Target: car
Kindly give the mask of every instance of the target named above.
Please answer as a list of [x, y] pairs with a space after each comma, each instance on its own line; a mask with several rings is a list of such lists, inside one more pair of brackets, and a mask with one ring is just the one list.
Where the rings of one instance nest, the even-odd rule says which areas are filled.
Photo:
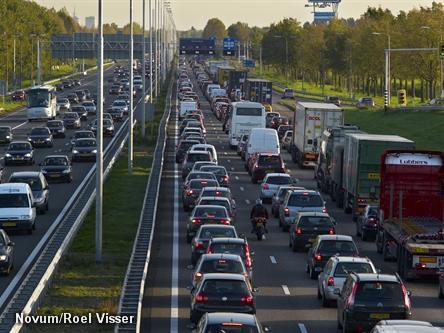
[[83, 103], [82, 101], [82, 106], [85, 108], [88, 114], [95, 114], [96, 112], [96, 106], [94, 102], [92, 101], [84, 101]]
[[279, 208], [279, 225], [284, 231], [289, 229], [290, 226], [293, 222], [298, 212], [306, 211], [313, 212], [320, 212], [327, 213], [327, 210], [325, 206], [325, 202], [321, 195], [318, 191], [310, 190], [293, 190], [287, 192], [285, 197], [282, 203]]
[[[94, 93], [91, 98], [91, 101], [96, 105], [97, 105], [98, 99], [98, 94], [96, 93]], [[102, 96], [102, 102], [104, 106], [106, 104], [106, 100], [105, 96]]]
[[71, 146], [73, 146], [75, 142], [76, 139], [86, 138], [90, 138], [94, 139], [95, 137], [94, 133], [92, 131], [88, 130], [77, 130], [79, 131], [75, 131], [74, 136], [71, 137]]
[[69, 100], [70, 104], [77, 104], [79, 103], [79, 99], [77, 95], [78, 94], [72, 93], [69, 94], [65, 97]]
[[81, 86], [81, 82], [80, 79], [73, 79], [72, 81], [72, 85], [75, 86]]
[[293, 190], [305, 190], [305, 188], [303, 187], [290, 186], [286, 185], [281, 185], [283, 186], [279, 186], [279, 188], [275, 193], [272, 198], [272, 203], [271, 212], [274, 217], [279, 217], [279, 209], [284, 199], [287, 192]]
[[194, 140], [198, 141], [198, 144], [206, 144], [206, 139], [201, 136], [194, 133], [188, 133], [181, 138], [179, 138], [179, 142], [181, 142], [183, 140]]
[[289, 120], [287, 117], [279, 116], [278, 117], [274, 117], [271, 121], [269, 125], [269, 127], [274, 129], [277, 130], [282, 125], [289, 125]]
[[[103, 135], [108, 136], [114, 136], [115, 132], [114, 124], [113, 123], [111, 119], [103, 119], [102, 128]], [[90, 130], [96, 135], [97, 135], [97, 120], [96, 118], [89, 126]]]
[[226, 238], [237, 238], [238, 236], [235, 227], [231, 225], [217, 224], [204, 224], [199, 227], [191, 243], [191, 262], [194, 267], [201, 255], [207, 252], [208, 243], [213, 239], [221, 237]]
[[186, 118], [185, 120], [184, 118], [179, 126], [179, 134], [181, 135], [185, 128], [188, 127], [188, 123], [196, 124], [196, 127], [197, 125], [200, 129], [200, 122], [193, 118]]
[[198, 161], [196, 162], [195, 162], [191, 171], [200, 171], [201, 168], [205, 166], [217, 166], [217, 164], [213, 161]]
[[219, 253], [215, 254], [203, 254], [198, 261], [195, 267], [192, 278], [192, 287], [196, 287], [199, 282], [205, 274], [214, 273], [224, 273], [241, 274], [249, 279], [249, 275], [241, 257], [236, 254]]
[[359, 251], [351, 236], [343, 235], [318, 235], [314, 241], [308, 252], [307, 261], [306, 272], [309, 273], [311, 279], [317, 278], [318, 274], [323, 270], [325, 265], [329, 258], [335, 255], [344, 256], [359, 256]]
[[232, 205], [231, 201], [227, 198], [223, 197], [204, 197], [200, 196], [196, 202], [196, 206], [205, 205], [210, 205], [221, 206], [225, 208], [226, 209], [231, 220], [231, 224], [235, 223], [234, 222], [235, 216], [235, 210]]
[[11, 97], [13, 101], [25, 101], [26, 99], [26, 94], [25, 90], [17, 90], [12, 93]]
[[364, 108], [375, 107], [375, 103], [372, 97], [360, 97], [356, 105], [359, 108]]
[[281, 99], [293, 99], [295, 98], [295, 94], [293, 89], [289, 88], [284, 88], [284, 90], [282, 94]]
[[287, 130], [284, 134], [281, 141], [282, 145], [282, 148], [286, 150], [290, 153], [291, 151], [291, 146], [293, 134], [293, 130]]
[[238, 138], [237, 153], [244, 161], [245, 157], [245, 153], [244, 146], [245, 148], [248, 141], [249, 135], [247, 134], [243, 134]]
[[62, 86], [63, 84], [64, 88], [71, 88], [72, 86], [72, 82], [69, 80], [64, 80], [66, 81], [62, 81]]
[[81, 121], [82, 120], [87, 120], [88, 118], [88, 113], [85, 107], [81, 105], [71, 106], [71, 112], [73, 112], [77, 113]]
[[130, 100], [130, 96], [126, 93], [122, 93], [118, 95], [116, 99], [117, 100], [122, 100], [126, 101], [129, 106]]
[[191, 291], [190, 322], [197, 323], [205, 312], [230, 312], [255, 314], [256, 310], [252, 287], [247, 278], [241, 274], [221, 273], [210, 273], [204, 275], [199, 284]]
[[323, 271], [318, 275], [318, 286], [317, 297], [321, 300], [324, 307], [328, 307], [338, 299], [337, 290], [341, 290], [347, 277], [350, 272], [361, 273], [371, 273], [375, 274], [380, 272], [375, 267], [372, 261], [368, 258], [359, 257], [341, 256], [335, 255], [328, 260]]
[[297, 250], [305, 250], [309, 248], [318, 235], [328, 234], [333, 236], [336, 232], [336, 221], [326, 213], [312, 212], [299, 212], [291, 226], [289, 231], [289, 245], [295, 253]]
[[270, 113], [266, 113], [265, 118], [266, 116], [266, 128], [269, 128], [272, 121], [275, 117], [280, 117], [280, 113], [276, 112], [268, 112]]
[[47, 123], [47, 128], [50, 130], [51, 134], [53, 137], [54, 138], [60, 137], [61, 138], [65, 138], [66, 134], [65, 133], [66, 130], [64, 124], [62, 120], [49, 120]]
[[113, 120], [117, 122], [118, 121], [122, 121], [123, 119], [123, 112], [120, 108], [116, 108], [112, 107], [106, 110], [111, 116]]
[[209, 172], [205, 172], [201, 170], [197, 171], [191, 171], [186, 178], [184, 182], [184, 188], [189, 182], [190, 181], [195, 179], [212, 180], [217, 180], [216, 176], [213, 173]]
[[270, 331], [269, 326], [262, 326], [261, 324], [255, 315], [240, 313], [230, 313], [214, 312], [212, 313], [205, 313], [201, 318], [196, 329], [191, 332], [194, 333], [200, 333], [223, 332], [227, 333], [232, 332], [238, 332], [261, 333]]
[[261, 187], [260, 198], [264, 201], [271, 202], [274, 195], [278, 190], [280, 186], [289, 185], [293, 185], [297, 183], [296, 179], [285, 173], [269, 173], [265, 175], [265, 176], [262, 182]]
[[143, 83], [141, 79], [134, 79], [133, 81], [133, 85], [136, 90], [138, 91], [142, 91], [143, 87]]
[[92, 99], [91, 98], [91, 94], [89, 90], [87, 89], [82, 90], [84, 91], [86, 100]]
[[79, 102], [79, 103], [85, 101], [86, 99], [86, 95], [84, 91], [85, 90], [77, 90], [73, 92], [77, 95]]
[[339, 97], [337, 96], [326, 96], [325, 98], [325, 102], [327, 103], [331, 103], [339, 107], [341, 106], [341, 101]]
[[293, 126], [291, 125], [280, 125], [277, 129], [278, 138], [282, 143], [282, 140], [286, 132], [292, 130], [293, 128]]
[[182, 163], [182, 179], [185, 179], [186, 177], [193, 167], [193, 164], [198, 161], [212, 161], [212, 159], [211, 154], [207, 151], [195, 151], [193, 152], [189, 152], [186, 154], [184, 159]]
[[[343, 332], [370, 331], [381, 319], [389, 319], [402, 320], [411, 318], [411, 310], [410, 293], [406, 288], [403, 282], [398, 275], [380, 274], [358, 273], [350, 272], [345, 281], [342, 289], [337, 291], [338, 296], [337, 305], [337, 323], [339, 328], [343, 328]], [[419, 332], [415, 330], [412, 332]]]
[[195, 144], [199, 144], [199, 141], [195, 140], [185, 139], [187, 140], [181, 140], [176, 148], [176, 152], [175, 159], [176, 163], [182, 163], [188, 150]]
[[43, 162], [38, 165], [40, 165], [42, 174], [44, 175], [47, 181], [63, 181], [68, 183], [72, 182], [72, 168], [68, 156], [64, 155], [49, 155], [44, 158]]
[[59, 98], [56, 100], [58, 111], [63, 110], [68, 111], [70, 108], [70, 101], [66, 98]]
[[127, 115], [129, 111], [128, 103], [124, 100], [115, 100], [112, 104], [112, 106], [111, 107], [120, 109], [123, 113], [123, 114]]
[[81, 123], [79, 115], [75, 112], [66, 112], [65, 114], [64, 112], [63, 118], [64, 126], [67, 128], [79, 128], [81, 127]]
[[96, 139], [92, 138], [79, 138], [74, 141], [74, 145], [72, 147], [72, 162], [84, 160], [90, 160], [95, 161], [96, 159], [97, 150], [96, 145]]
[[440, 299], [444, 299], [444, 268], [441, 268], [439, 272], [439, 287], [438, 296]]
[[197, 200], [200, 200], [201, 197], [224, 197], [229, 199], [231, 203], [233, 209], [236, 209], [236, 203], [233, 197], [229, 188], [225, 187], [213, 187], [210, 186], [202, 188], [202, 189], [199, 196]]
[[215, 187], [220, 186], [216, 180], [198, 179], [193, 179], [186, 184], [183, 189], [182, 198], [183, 208], [186, 212], [191, 210], [195, 206], [196, 200], [199, 197], [201, 189], [208, 186]]
[[376, 236], [379, 226], [379, 207], [374, 205], [367, 205], [364, 210], [364, 211], [358, 218], [356, 224], [356, 235], [361, 237], [362, 240], [365, 241], [369, 239], [369, 238], [374, 239]]
[[[181, 133], [180, 138], [182, 138], [186, 136], [187, 135], [192, 134], [197, 136], [204, 137], [204, 135], [201, 129], [202, 128], [195, 126], [197, 127], [188, 127], [184, 128], [184, 129]], [[192, 125], [198, 125], [196, 124], [198, 123], [194, 124]]]
[[13, 139], [13, 135], [12, 128], [9, 126], [0, 126], [0, 144], [4, 144], [8, 143], [9, 144]]
[[198, 144], [191, 146], [191, 147], [189, 151], [191, 152], [198, 151], [208, 151], [211, 155], [212, 160], [217, 163], [218, 162], [218, 158], [216, 150], [214, 146], [210, 144]]
[[34, 150], [30, 142], [24, 141], [12, 141], [9, 145], [5, 153], [4, 160], [4, 165], [7, 166], [13, 164], [23, 164], [34, 165], [35, 162], [34, 157]]
[[30, 234], [35, 230], [35, 226], [36, 210], [34, 200], [33, 193], [30, 187], [27, 183], [4, 183], [0, 185], [0, 228], [5, 230], [10, 229], [19, 231], [23, 230]]
[[31, 129], [31, 131], [28, 136], [28, 140], [32, 145], [34, 147], [53, 147], [53, 137], [48, 127], [35, 127]]
[[442, 328], [434, 327], [431, 323], [423, 321], [409, 320], [380, 320], [373, 328], [370, 333], [442, 333]]
[[14, 265], [14, 249], [15, 243], [11, 241], [9, 237], [6, 232], [2, 229], [0, 229], [0, 272], [5, 275], [9, 275], [10, 271], [13, 269]]
[[249, 167], [248, 167], [251, 178], [251, 182], [255, 185], [258, 181], [262, 181], [267, 173], [285, 173], [285, 166], [282, 158], [280, 154], [257, 153], [257, 154], [252, 155], [252, 157], [248, 162]]
[[36, 171], [21, 171], [12, 173], [9, 178], [8, 183], [25, 183], [29, 185], [33, 194], [34, 201], [34, 206], [36, 209], [37, 213], [43, 214], [49, 210], [49, 186], [42, 172]]
[[224, 166], [214, 165], [205, 165], [200, 168], [200, 171], [209, 172], [214, 174], [220, 186], [227, 187], [229, 187], [230, 183], [230, 179], [227, 171]]
[[116, 83], [111, 86], [109, 90], [109, 94], [113, 95], [117, 95], [121, 93], [122, 92], [122, 88], [121, 88], [120, 84]]

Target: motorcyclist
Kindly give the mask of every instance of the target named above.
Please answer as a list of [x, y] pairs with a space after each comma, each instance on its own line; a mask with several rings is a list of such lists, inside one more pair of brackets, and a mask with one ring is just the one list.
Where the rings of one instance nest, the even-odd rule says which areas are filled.
[[[264, 218], [268, 221], [268, 212], [266, 208], [262, 203], [262, 199], [257, 199], [255, 205], [253, 206], [250, 214], [250, 218], [252, 226], [252, 233], [254, 233], [256, 225], [256, 219], [259, 218]], [[267, 232], [269, 231], [265, 228], [265, 231]], [[264, 226], [265, 227], [265, 223]]]

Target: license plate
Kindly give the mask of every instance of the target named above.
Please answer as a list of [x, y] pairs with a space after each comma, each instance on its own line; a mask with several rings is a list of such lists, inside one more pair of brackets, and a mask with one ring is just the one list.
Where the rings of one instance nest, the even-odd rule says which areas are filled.
[[18, 160], [23, 160], [23, 157], [16, 157], [13, 159]]
[[370, 318], [375, 319], [388, 319], [390, 318], [390, 314], [386, 313], [371, 313], [370, 316]]
[[16, 223], [14, 222], [6, 222], [2, 224], [4, 227], [15, 227], [16, 225]]
[[262, 222], [258, 222], [256, 225], [256, 227], [262, 227], [263, 225], [263, 223]]
[[419, 262], [422, 263], [431, 263], [433, 264], [437, 263], [437, 257], [421, 256], [419, 258]]
[[264, 172], [268, 173], [272, 173], [275, 171], [271, 169], [269, 169]]
[[57, 177], [61, 177], [61, 175], [59, 174], [53, 174], [49, 176], [56, 178]]

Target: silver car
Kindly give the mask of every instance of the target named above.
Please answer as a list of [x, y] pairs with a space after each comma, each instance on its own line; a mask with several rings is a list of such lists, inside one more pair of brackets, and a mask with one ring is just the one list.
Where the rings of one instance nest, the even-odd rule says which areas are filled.
[[82, 106], [84, 106], [88, 113], [92, 113], [95, 114], [96, 112], [96, 106], [94, 102], [90, 101], [86, 101], [82, 103]]
[[112, 107], [114, 107], [118, 108], [125, 114], [129, 113], [128, 112], [128, 105], [126, 101], [124, 100], [115, 100], [112, 105]]
[[347, 277], [350, 272], [359, 273], [379, 273], [370, 259], [360, 257], [338, 256], [332, 256], [326, 264], [324, 269], [318, 276], [318, 299], [321, 299], [323, 307], [328, 307], [333, 301], [337, 301], [338, 297], [334, 290], [341, 290]]
[[271, 201], [273, 196], [278, 190], [280, 186], [287, 185], [291, 185], [296, 183], [296, 180], [289, 175], [285, 173], [268, 173], [265, 177], [262, 183], [261, 188], [260, 198], [265, 201]]

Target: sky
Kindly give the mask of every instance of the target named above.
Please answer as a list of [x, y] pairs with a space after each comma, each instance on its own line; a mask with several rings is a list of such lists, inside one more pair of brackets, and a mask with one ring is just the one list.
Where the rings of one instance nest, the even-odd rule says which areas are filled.
[[[209, 18], [217, 17], [223, 21], [227, 27], [232, 23], [239, 21], [246, 22], [251, 26], [267, 26], [284, 18], [292, 17], [301, 22], [312, 21], [313, 17], [312, 8], [306, 8], [307, 0], [170, 0], [175, 23], [178, 30], [187, 30], [192, 26], [202, 30]], [[343, 0], [339, 7], [339, 18], [358, 18], [369, 6], [387, 8], [391, 10], [395, 15], [401, 10], [408, 11], [414, 8], [431, 6], [432, 0], [352, 0]], [[75, 13], [80, 19], [80, 23], [84, 25], [86, 16], [97, 16], [97, 1], [91, 0], [34, 0], [39, 4], [46, 7], [58, 9], [66, 7], [70, 13]], [[104, 23], [116, 22], [121, 27], [129, 22], [129, 0], [103, 0], [104, 16]], [[135, 21], [142, 22], [142, 0], [133, 0]], [[148, 25], [148, 5], [150, 0], [146, 0], [146, 25]], [[151, 0], [154, 6], [155, 0]]]

